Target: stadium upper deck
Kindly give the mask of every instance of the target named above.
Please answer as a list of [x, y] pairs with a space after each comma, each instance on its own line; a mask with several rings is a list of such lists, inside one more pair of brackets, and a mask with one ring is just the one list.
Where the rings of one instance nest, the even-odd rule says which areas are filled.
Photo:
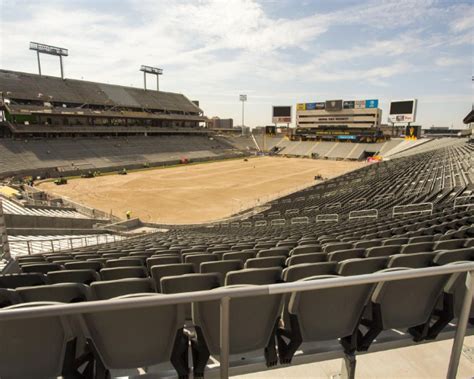
[[5, 121], [1, 123], [0, 135], [18, 134], [53, 135], [78, 134], [142, 134], [170, 132], [171, 128], [187, 128], [178, 132], [195, 132], [200, 123], [207, 120], [200, 108], [182, 94], [150, 90], [71, 79], [66, 79], [5, 70], [0, 70], [0, 89], [1, 97], [0, 108], [5, 112]]

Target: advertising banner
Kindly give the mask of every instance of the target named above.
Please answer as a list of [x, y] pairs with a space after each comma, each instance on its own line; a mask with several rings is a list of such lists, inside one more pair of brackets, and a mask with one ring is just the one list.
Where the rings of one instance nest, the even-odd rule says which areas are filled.
[[361, 109], [365, 108], [366, 101], [364, 100], [358, 100], [354, 102], [354, 108], [357, 109]]
[[326, 110], [329, 111], [340, 111], [342, 110], [343, 100], [328, 100], [330, 101], [326, 101], [325, 106]]
[[306, 104], [304, 103], [298, 103], [297, 106], [297, 110], [306, 110]]
[[323, 102], [319, 102], [315, 103], [316, 105], [316, 109], [319, 110], [323, 110], [325, 109], [325, 105], [327, 105]]
[[343, 108], [346, 109], [354, 109], [355, 105], [355, 101], [344, 101], [343, 104]]
[[365, 108], [378, 108], [378, 99], [370, 99], [365, 101]]
[[305, 106], [306, 106], [306, 110], [315, 110], [316, 108], [316, 103], [306, 103]]

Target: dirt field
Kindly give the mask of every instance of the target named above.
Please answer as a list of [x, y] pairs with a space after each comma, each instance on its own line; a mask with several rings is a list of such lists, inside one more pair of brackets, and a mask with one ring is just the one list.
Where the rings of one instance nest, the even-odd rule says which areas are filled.
[[314, 176], [319, 174], [326, 178], [331, 178], [366, 165], [362, 162], [356, 162], [274, 157], [251, 158], [247, 163], [243, 159], [129, 173], [127, 176], [114, 175], [85, 179], [75, 179], [63, 186], [57, 186], [52, 182], [40, 184], [41, 189], [69, 198], [75, 201], [113, 214], [123, 218], [129, 209], [132, 213], [132, 217], [138, 217], [144, 221], [174, 224], [196, 223], [216, 220], [315, 183]]

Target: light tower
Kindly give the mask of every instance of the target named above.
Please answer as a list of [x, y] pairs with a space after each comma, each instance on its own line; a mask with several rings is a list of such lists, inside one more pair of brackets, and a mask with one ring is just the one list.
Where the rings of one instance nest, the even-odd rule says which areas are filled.
[[143, 65], [141, 65], [140, 71], [143, 71], [144, 75], [144, 89], [146, 90], [146, 73], [156, 75], [157, 79], [157, 91], [159, 91], [159, 75], [162, 75], [163, 73], [163, 69], [160, 68]]
[[241, 128], [242, 130], [242, 135], [244, 135], [244, 105], [247, 100], [247, 95], [245, 94], [241, 94], [240, 96], [239, 94], [239, 98], [242, 103], [242, 124]]
[[40, 53], [58, 56], [60, 61], [61, 78], [64, 79], [63, 63], [62, 58], [64, 56], [68, 56], [68, 49], [43, 44], [35, 42], [30, 42], [30, 46], [29, 49], [36, 51], [37, 55], [38, 66], [39, 74], [41, 77], [41, 72]]

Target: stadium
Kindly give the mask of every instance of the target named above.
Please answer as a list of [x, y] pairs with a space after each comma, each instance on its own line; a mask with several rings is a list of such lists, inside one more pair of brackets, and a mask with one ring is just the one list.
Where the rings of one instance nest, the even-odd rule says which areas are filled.
[[[378, 98], [331, 99], [272, 106], [271, 125], [249, 130], [243, 122], [244, 94], [241, 127], [210, 127], [220, 119], [211, 119], [201, 102], [179, 93], [147, 88], [146, 75], [162, 75], [162, 69], [142, 65], [144, 88], [64, 77], [62, 57], [69, 55], [67, 49], [31, 42], [30, 49], [37, 51], [39, 74], [0, 68], [0, 379], [53, 378], [76, 379], [139, 378], [279, 378], [472, 377], [474, 369], [474, 253], [474, 111], [466, 112], [465, 129], [423, 128], [417, 123], [418, 99], [390, 100], [389, 125], [384, 125]], [[61, 77], [41, 74], [40, 53], [61, 57]]]

